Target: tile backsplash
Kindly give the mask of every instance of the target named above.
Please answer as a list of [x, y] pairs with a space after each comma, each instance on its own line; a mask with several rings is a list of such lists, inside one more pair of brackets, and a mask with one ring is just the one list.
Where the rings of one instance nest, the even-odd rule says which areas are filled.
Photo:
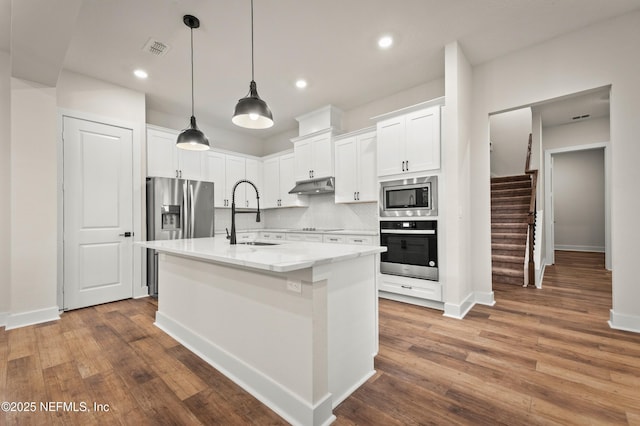
[[271, 228], [303, 228], [307, 227], [324, 228], [336, 228], [354, 230], [375, 230], [378, 226], [378, 218], [377, 203], [336, 204], [334, 194], [324, 194], [322, 195], [314, 195], [309, 197], [309, 207], [303, 207], [276, 209], [267, 210], [264, 215], [264, 227]]
[[[307, 227], [324, 228], [332, 228], [354, 230], [376, 230], [378, 226], [378, 216], [377, 203], [336, 204], [334, 194], [310, 195], [308, 207], [296, 207], [265, 210], [261, 212], [261, 223], [255, 222], [255, 214], [236, 214], [236, 230], [271, 228], [303, 228]], [[216, 208], [215, 213], [215, 227], [217, 232], [224, 232], [225, 228], [231, 229], [231, 209]]]

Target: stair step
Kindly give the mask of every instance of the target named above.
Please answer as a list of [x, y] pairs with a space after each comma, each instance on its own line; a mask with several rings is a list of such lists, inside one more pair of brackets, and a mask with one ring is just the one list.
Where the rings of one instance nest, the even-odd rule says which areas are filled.
[[529, 209], [529, 204], [501, 204], [493, 205], [492, 203], [491, 207], [492, 215], [494, 211], [495, 212], [504, 213], [527, 213], [528, 215]]
[[492, 230], [494, 229], [501, 232], [503, 230], [511, 232], [522, 232], [526, 233], [528, 226], [527, 222], [508, 222], [504, 223], [500, 222], [494, 222], [491, 226]]
[[495, 283], [508, 284], [522, 286], [524, 285], [524, 273], [522, 277], [515, 277], [503, 275], [492, 275], [492, 282]]
[[523, 174], [521, 175], [515, 175], [507, 176], [495, 177], [491, 178], [491, 183], [513, 182], [520, 181], [530, 181], [530, 176], [527, 174]]
[[526, 234], [510, 233], [492, 233], [491, 238], [492, 242], [503, 244], [514, 244], [519, 245], [522, 241], [526, 241]]
[[491, 205], [516, 204], [529, 204], [531, 199], [530, 194], [525, 196], [520, 196], [498, 197], [491, 197]]
[[492, 212], [492, 223], [497, 224], [520, 223], [525, 223], [528, 219], [528, 211], [525, 213], [502, 213]]
[[514, 197], [522, 196], [531, 197], [531, 188], [527, 188], [505, 189], [496, 189], [492, 188], [491, 193], [491, 198], [493, 199], [497, 198]]
[[500, 263], [517, 264], [521, 266], [525, 265], [524, 264], [524, 255], [522, 256], [497, 255], [492, 255], [492, 262]]
[[522, 267], [518, 269], [502, 268], [494, 268], [492, 272], [493, 272], [493, 275], [497, 275], [513, 277], [524, 277], [524, 264]]
[[526, 188], [530, 190], [531, 188], [531, 181], [517, 181], [513, 182], [491, 182], [491, 190], [499, 190], [518, 189], [522, 189]]

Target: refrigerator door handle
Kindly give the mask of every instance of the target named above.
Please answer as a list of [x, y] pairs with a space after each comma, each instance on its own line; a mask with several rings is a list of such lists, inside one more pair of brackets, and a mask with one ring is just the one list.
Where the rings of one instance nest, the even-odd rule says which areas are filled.
[[187, 189], [187, 183], [186, 180], [183, 184], [183, 189], [182, 193], [183, 197], [183, 211], [182, 220], [183, 232], [184, 238], [188, 238], [189, 236], [191, 224], [189, 223], [190, 211], [189, 199]]
[[189, 230], [189, 238], [194, 238], [195, 232], [195, 208], [193, 186], [193, 182], [188, 182], [189, 192], [189, 204], [190, 218], [189, 225], [190, 223]]

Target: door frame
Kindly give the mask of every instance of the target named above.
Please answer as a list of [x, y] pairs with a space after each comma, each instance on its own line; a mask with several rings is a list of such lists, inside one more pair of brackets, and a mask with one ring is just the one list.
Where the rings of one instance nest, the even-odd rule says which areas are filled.
[[605, 221], [605, 268], [611, 271], [612, 267], [611, 236], [611, 192], [610, 188], [611, 180], [610, 153], [610, 142], [597, 143], [564, 147], [544, 150], [544, 163], [545, 183], [544, 187], [545, 211], [545, 232], [546, 248], [545, 265], [551, 265], [555, 263], [555, 246], [554, 241], [555, 235], [553, 223], [554, 213], [554, 209], [551, 197], [551, 188], [553, 184], [553, 166], [552, 159], [553, 155], [557, 154], [598, 149], [604, 149], [604, 173]]
[[[143, 125], [128, 121], [85, 112], [62, 108], [58, 108], [57, 157], [57, 165], [58, 175], [56, 185], [57, 191], [57, 301], [59, 309], [62, 310], [64, 305], [64, 200], [63, 192], [64, 178], [64, 158], [63, 123], [65, 117], [94, 122], [111, 126], [124, 128], [132, 131], [132, 153], [133, 217], [133, 242], [144, 241], [146, 237], [146, 231], [143, 225], [143, 219], [145, 212], [145, 205], [144, 200], [145, 194], [142, 177], [145, 172], [142, 156], [144, 141]], [[145, 278], [146, 270], [143, 266], [145, 251], [134, 243], [133, 248], [133, 298], [148, 296], [148, 290]]]

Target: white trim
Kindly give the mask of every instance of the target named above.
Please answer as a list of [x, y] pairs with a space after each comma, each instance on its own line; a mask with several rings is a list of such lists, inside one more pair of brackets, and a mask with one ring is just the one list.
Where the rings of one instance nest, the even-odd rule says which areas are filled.
[[609, 326], [613, 329], [627, 331], [631, 332], [640, 333], [640, 316], [631, 315], [615, 313], [612, 308], [610, 311], [610, 319], [608, 322]]
[[[319, 402], [312, 406], [308, 403], [269, 377], [229, 353], [215, 344], [189, 329], [177, 321], [160, 312], [156, 312], [156, 320], [155, 325], [175, 339], [195, 354], [221, 372], [230, 379], [293, 425], [329, 425], [336, 419], [332, 412], [332, 396], [329, 392], [321, 398]], [[248, 386], [250, 382], [254, 386]]]
[[481, 292], [475, 291], [474, 294], [475, 303], [478, 304], [489, 306], [494, 306], [496, 302], [495, 303], [494, 293], [493, 291], [489, 292]]
[[453, 318], [459, 319], [463, 319], [466, 315], [473, 307], [476, 303], [473, 291], [460, 304], [444, 303], [444, 312], [443, 316]]
[[401, 294], [393, 293], [382, 290], [378, 290], [378, 297], [381, 298], [395, 301], [439, 310], [444, 311], [444, 302], [436, 301], [409, 296]]
[[573, 251], [592, 252], [596, 252], [605, 253], [605, 246], [595, 246], [573, 245], [555, 245], [554, 250], [561, 251]]
[[[611, 191], [610, 142], [597, 143], [571, 146], [544, 150], [544, 161], [545, 183], [544, 191], [545, 205], [545, 220], [546, 224], [553, 224], [553, 211], [551, 199], [551, 186], [548, 182], [552, 182], [552, 155], [562, 153], [582, 151], [587, 150], [600, 149], [604, 149], [604, 177], [605, 207], [605, 267], [610, 270], [612, 265], [611, 238]], [[546, 256], [551, 265], [555, 263], [554, 248], [554, 233], [551, 226], [545, 224]]]
[[545, 270], [546, 268], [546, 259], [541, 261], [540, 269], [536, 269], [536, 280], [535, 284], [536, 288], [541, 289]]
[[58, 306], [54, 306], [52, 307], [30, 311], [9, 314], [6, 320], [5, 330], [9, 330], [41, 323], [52, 321], [56, 321], [60, 319]]
[[[146, 231], [143, 226], [144, 202], [145, 189], [143, 175], [146, 168], [142, 160], [142, 154], [146, 129], [143, 123], [137, 123], [119, 119], [65, 108], [58, 108], [58, 147], [57, 152], [58, 182], [57, 186], [58, 208], [57, 275], [57, 302], [60, 307], [64, 307], [64, 278], [63, 274], [64, 268], [64, 215], [63, 178], [64, 174], [63, 151], [63, 127], [64, 117], [68, 117], [88, 121], [124, 128], [132, 131], [132, 144], [133, 226], [134, 237], [132, 242], [145, 241]], [[133, 267], [132, 294], [139, 297], [149, 292], [142, 275], [146, 273], [143, 267], [143, 248], [133, 243]]]
[[9, 315], [9, 312], [0, 312], [0, 327], [2, 327], [6, 326]]
[[399, 115], [403, 115], [412, 112], [436, 106], [445, 107], [446, 96], [442, 96], [423, 102], [396, 110], [375, 116], [371, 117], [370, 120], [375, 121], [379, 121], [394, 117]]

